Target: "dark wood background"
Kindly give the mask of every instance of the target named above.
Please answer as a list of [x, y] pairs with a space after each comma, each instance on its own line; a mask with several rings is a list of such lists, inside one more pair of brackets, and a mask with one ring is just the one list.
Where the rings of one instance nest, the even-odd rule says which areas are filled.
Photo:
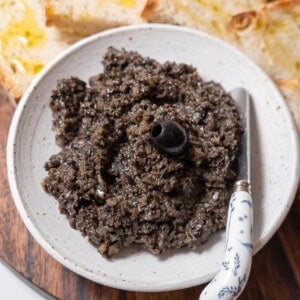
[[[126, 292], [96, 284], [77, 275], [63, 267], [47, 254], [33, 239], [26, 229], [20, 218], [12, 200], [7, 181], [5, 152], [8, 130], [14, 109], [9, 102], [0, 96], [0, 258], [4, 259], [8, 264], [34, 284], [58, 299], [77, 300], [115, 300], [119, 299], [138, 300], [194, 300], [198, 299], [202, 286], [177, 291], [157, 293]], [[252, 272], [247, 286], [240, 299], [300, 300], [300, 188], [294, 203], [288, 216], [279, 230], [271, 240], [254, 258]]]

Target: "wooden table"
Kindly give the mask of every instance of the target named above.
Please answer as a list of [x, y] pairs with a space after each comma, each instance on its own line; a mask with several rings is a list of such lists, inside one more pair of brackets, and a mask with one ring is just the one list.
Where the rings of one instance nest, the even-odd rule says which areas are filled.
[[[158, 293], [127, 292], [99, 285], [77, 275], [65, 268], [48, 255], [31, 236], [26, 229], [20, 218], [12, 200], [7, 181], [5, 152], [8, 130], [14, 109], [8, 101], [0, 96], [0, 257], [21, 274], [34, 284], [58, 299], [75, 300], [114, 300], [118, 299], [139, 300], [173, 300], [186, 299], [191, 300], [198, 299], [202, 286], [177, 291]], [[254, 257], [252, 272], [247, 286], [240, 299], [294, 300], [300, 299], [300, 190], [288, 216], [280, 229], [267, 245]]]

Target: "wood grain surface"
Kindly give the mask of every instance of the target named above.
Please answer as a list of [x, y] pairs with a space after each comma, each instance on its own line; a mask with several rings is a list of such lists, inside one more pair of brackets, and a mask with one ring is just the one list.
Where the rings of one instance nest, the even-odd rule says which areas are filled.
[[[99, 285], [77, 275], [65, 268], [48, 255], [31, 236], [26, 229], [20, 218], [12, 200], [7, 181], [6, 170], [5, 152], [8, 129], [14, 109], [9, 102], [0, 96], [0, 257], [34, 284], [58, 299], [77, 300], [125, 300], [181, 300], [185, 299], [194, 300], [198, 299], [202, 286], [176, 291], [160, 293], [150, 293], [128, 292]], [[296, 300], [300, 298], [300, 190], [288, 216], [278, 232], [271, 240], [254, 258], [252, 272], [247, 286], [240, 299]]]

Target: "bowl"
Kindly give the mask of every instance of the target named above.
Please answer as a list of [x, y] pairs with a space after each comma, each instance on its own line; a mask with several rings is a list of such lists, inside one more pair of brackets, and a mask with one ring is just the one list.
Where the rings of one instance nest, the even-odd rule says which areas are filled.
[[40, 183], [46, 175], [43, 165], [48, 158], [60, 150], [54, 141], [54, 134], [51, 130], [51, 112], [48, 105], [51, 91], [56, 85], [58, 79], [70, 76], [77, 76], [85, 80], [102, 71], [101, 58], [109, 46], [134, 50], [163, 62], [167, 60], [191, 64], [196, 67], [204, 80], [213, 80], [222, 84], [227, 91], [237, 87], [245, 87], [252, 96], [252, 193], [254, 201], [254, 252], [259, 251], [274, 234], [284, 219], [291, 205], [295, 195], [299, 177], [299, 145], [297, 133], [290, 113], [284, 100], [274, 84], [263, 71], [248, 58], [233, 47], [218, 39], [201, 32], [180, 27], [167, 25], [150, 24], [118, 28], [94, 35], [75, 44], [47, 65], [29, 86], [16, 110], [10, 129], [7, 151], [7, 163], [10, 188], [17, 208], [27, 228], [44, 249], [59, 262], [76, 273], [98, 283], [121, 289], [140, 291], [164, 291], [185, 288], [204, 283], [213, 277], [219, 268], [224, 254], [225, 238], [225, 230], [213, 235], [207, 243], [195, 250], [187, 249], [176, 250], [160, 256], [156, 256], [136, 248], [125, 249], [115, 258], [109, 259], [102, 257], [92, 245], [77, 231], [71, 228], [65, 216], [59, 213], [57, 201], [43, 190]]

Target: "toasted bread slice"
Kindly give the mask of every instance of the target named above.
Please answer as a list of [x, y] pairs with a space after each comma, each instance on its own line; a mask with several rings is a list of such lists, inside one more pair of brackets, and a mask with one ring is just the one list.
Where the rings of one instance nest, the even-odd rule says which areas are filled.
[[59, 52], [68, 47], [68, 43], [62, 39], [56, 29], [48, 28], [44, 25], [43, 8], [42, 3], [38, 0], [14, 0], [10, 1], [4, 0], [0, 0], [0, 85], [9, 93], [11, 97], [17, 100], [21, 97], [25, 89], [35, 74], [39, 72], [45, 64]]
[[148, 1], [149, 0], [92, 0], [88, 1], [84, 0], [67, 1], [51, 0], [45, 0], [45, 7], [46, 21], [47, 25], [54, 25], [67, 32], [74, 32], [83, 36], [87, 35], [106, 29], [119, 26], [144, 22], [141, 14]]
[[217, 0], [204, 1], [198, 0], [149, 0], [143, 12], [142, 16], [152, 22], [171, 23], [185, 26], [203, 30], [212, 34], [224, 37], [227, 35], [226, 26], [232, 16], [243, 11], [255, 8], [265, 3], [265, 0], [248, 0], [244, 1], [234, 0], [229, 1]]
[[284, 1], [276, 1], [263, 6], [259, 9], [242, 13], [234, 16], [228, 25], [228, 29], [235, 44], [251, 57], [270, 75], [275, 79], [280, 78], [300, 78], [300, 0], [286, 0]]
[[294, 79], [280, 79], [276, 80], [276, 82], [282, 93], [286, 99], [290, 109], [294, 117], [299, 132], [300, 134], [300, 78], [296, 78]]

